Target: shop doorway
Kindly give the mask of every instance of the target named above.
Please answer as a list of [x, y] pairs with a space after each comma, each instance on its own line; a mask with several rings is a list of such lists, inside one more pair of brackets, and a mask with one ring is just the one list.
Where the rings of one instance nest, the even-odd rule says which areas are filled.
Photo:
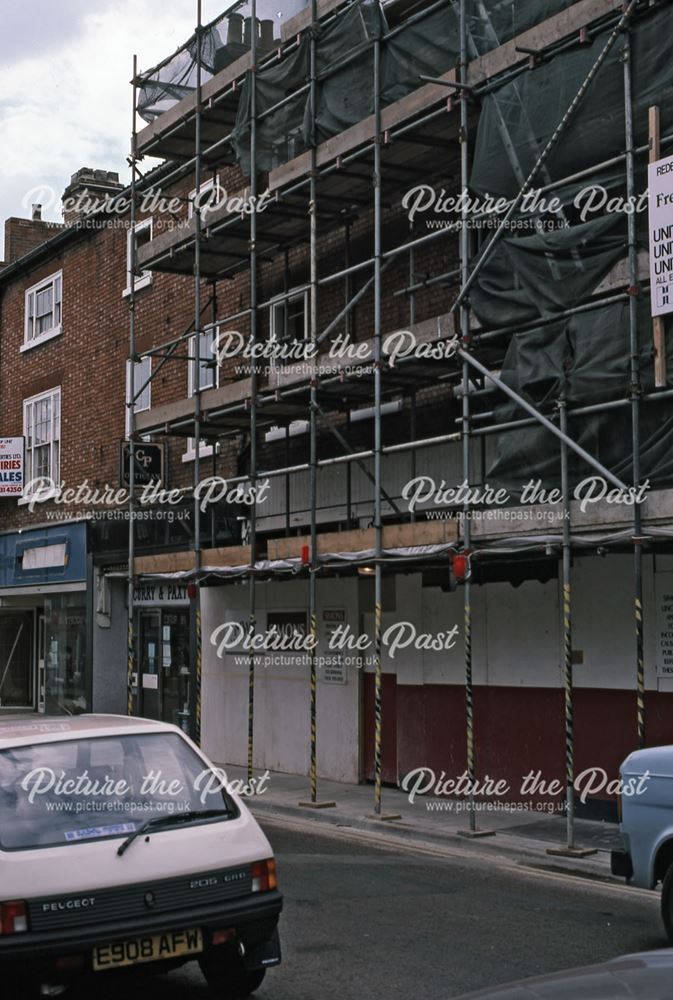
[[189, 658], [189, 610], [153, 609], [139, 611], [137, 632], [139, 645], [138, 655], [140, 704], [139, 711], [142, 716], [179, 725], [189, 712], [190, 681]]
[[33, 610], [22, 610], [0, 611], [0, 708], [5, 709], [10, 708], [34, 710], [36, 706], [35, 662], [33, 654], [34, 648], [35, 616]]

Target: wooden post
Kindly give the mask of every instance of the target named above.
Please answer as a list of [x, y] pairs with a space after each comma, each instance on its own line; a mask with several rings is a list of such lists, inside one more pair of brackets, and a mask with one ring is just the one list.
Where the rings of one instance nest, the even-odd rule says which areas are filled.
[[[665, 387], [667, 374], [666, 367], [666, 348], [664, 320], [664, 316], [655, 316], [653, 321], [654, 364], [655, 372], [655, 384], [656, 388]], [[649, 162], [653, 163], [660, 158], [660, 114], [658, 106], [651, 106], [649, 110], [648, 122], [649, 126]]]

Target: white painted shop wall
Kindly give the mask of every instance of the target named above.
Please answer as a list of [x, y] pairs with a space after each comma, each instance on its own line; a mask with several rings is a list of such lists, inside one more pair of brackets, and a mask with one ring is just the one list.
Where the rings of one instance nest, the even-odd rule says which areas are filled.
[[[633, 556], [627, 554], [575, 559], [573, 569], [572, 607], [573, 611], [573, 648], [582, 653], [583, 663], [574, 666], [574, 682], [576, 686], [634, 690], [636, 682], [636, 665]], [[654, 594], [653, 561], [651, 555], [643, 558], [643, 602], [644, 646], [647, 688], [656, 689], [655, 613]], [[673, 568], [658, 556], [657, 565], [660, 570]]]
[[[247, 585], [201, 589], [203, 626], [202, 731], [205, 751], [218, 763], [246, 764], [247, 758], [248, 659], [229, 653], [220, 660], [210, 640], [213, 630], [224, 621], [247, 621], [249, 599]], [[291, 664], [262, 666], [259, 658], [255, 676], [255, 767], [292, 773], [307, 773], [309, 765], [310, 697], [308, 666], [296, 660]], [[359, 774], [359, 669], [350, 668], [345, 684], [326, 683], [319, 668], [317, 703], [318, 771], [320, 776], [345, 781], [358, 781]], [[257, 584], [257, 629], [266, 630], [268, 611], [306, 610], [308, 595], [307, 581]], [[322, 613], [324, 609], [343, 609], [354, 633], [358, 631], [357, 579], [318, 582], [318, 629], [321, 636], [324, 628]]]
[[[472, 587], [473, 683], [507, 686], [561, 687], [561, 580], [552, 580], [544, 585], [530, 580], [515, 588], [505, 582]], [[577, 687], [633, 689], [635, 682], [635, 645], [633, 561], [629, 554], [575, 558], [572, 573], [572, 607], [573, 649], [582, 654], [583, 662], [574, 666], [574, 682]], [[447, 593], [436, 587], [422, 588], [420, 575], [397, 576], [395, 610], [384, 611], [383, 622], [384, 631], [396, 622], [408, 619], [422, 633], [436, 635], [458, 623], [461, 629], [455, 647], [447, 651], [398, 651], [392, 660], [384, 646], [383, 670], [397, 675], [397, 684], [460, 684], [464, 683], [463, 588]], [[643, 589], [646, 686], [657, 690], [653, 557], [643, 557]], [[673, 557], [656, 557], [659, 572], [673, 572]], [[365, 629], [373, 635], [373, 615], [367, 610], [363, 616]], [[672, 682], [659, 679], [659, 690]]]
[[[475, 684], [554, 687], [560, 685], [558, 591], [556, 580], [543, 585], [532, 581], [515, 588], [505, 582], [472, 588], [472, 625], [473, 679]], [[464, 592], [462, 586], [452, 593], [436, 587], [422, 588], [420, 574], [396, 578], [396, 610], [383, 613], [384, 636], [389, 627], [402, 621], [409, 621], [419, 634], [440, 638], [458, 624], [459, 628], [455, 644], [449, 649], [417, 651], [412, 645], [390, 657], [390, 648], [383, 647], [383, 670], [397, 675], [398, 684], [464, 684]], [[364, 613], [365, 627], [372, 635], [373, 614]]]

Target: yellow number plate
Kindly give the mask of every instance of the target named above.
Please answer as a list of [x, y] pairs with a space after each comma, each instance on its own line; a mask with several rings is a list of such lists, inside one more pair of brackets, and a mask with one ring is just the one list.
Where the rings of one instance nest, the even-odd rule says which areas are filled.
[[181, 931], [174, 931], [96, 947], [93, 952], [93, 969], [99, 971], [146, 962], [156, 961], [203, 952], [202, 932], [199, 928]]

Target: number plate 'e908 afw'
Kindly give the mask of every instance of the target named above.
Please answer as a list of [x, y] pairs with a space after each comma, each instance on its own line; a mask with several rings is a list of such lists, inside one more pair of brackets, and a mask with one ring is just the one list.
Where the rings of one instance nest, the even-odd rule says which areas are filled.
[[202, 933], [200, 929], [182, 930], [99, 946], [93, 950], [93, 967], [96, 972], [113, 968], [195, 954], [203, 951]]

